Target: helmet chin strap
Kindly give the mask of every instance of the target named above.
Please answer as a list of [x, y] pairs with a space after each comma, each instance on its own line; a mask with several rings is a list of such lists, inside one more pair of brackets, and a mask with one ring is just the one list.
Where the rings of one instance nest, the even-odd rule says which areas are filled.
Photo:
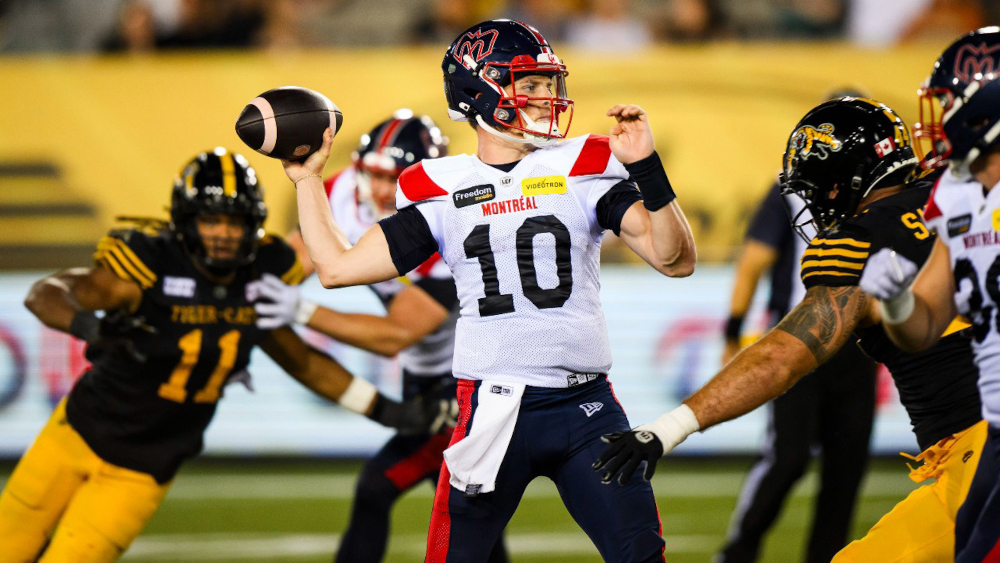
[[[487, 131], [497, 137], [520, 144], [529, 144], [538, 147], [544, 147], [562, 140], [529, 133], [524, 133], [526, 137], [516, 137], [500, 131], [486, 123], [482, 116], [477, 114], [475, 117], [477, 123]], [[538, 131], [539, 125], [526, 116], [522, 110], [521, 114], [530, 128]]]

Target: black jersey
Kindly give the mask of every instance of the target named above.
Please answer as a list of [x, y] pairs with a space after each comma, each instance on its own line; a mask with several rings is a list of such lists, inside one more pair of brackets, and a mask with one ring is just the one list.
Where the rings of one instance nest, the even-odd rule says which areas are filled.
[[229, 376], [246, 368], [252, 350], [267, 333], [257, 328], [253, 303], [256, 280], [268, 272], [291, 284], [301, 283], [302, 269], [293, 250], [277, 237], [264, 237], [254, 262], [238, 269], [233, 282], [218, 286], [196, 268], [191, 258], [169, 232], [133, 229], [113, 231], [99, 243], [95, 262], [142, 288], [142, 300], [136, 312], [154, 332], [136, 330], [131, 337], [136, 349], [148, 358], [142, 364], [127, 353], [113, 351], [90, 357], [93, 367], [84, 374], [71, 391], [67, 405], [68, 421], [100, 457], [111, 463], [153, 475], [160, 483], [170, 480], [183, 460], [200, 452], [204, 431], [211, 419]]
[[[957, 330], [962, 324], [955, 322], [943, 339], [929, 350], [914, 354], [904, 352], [893, 344], [880, 325], [857, 329], [859, 344], [870, 357], [886, 365], [893, 377], [902, 403], [908, 414], [921, 449], [925, 449], [940, 439], [969, 427], [982, 419], [977, 382], [978, 373], [973, 360], [969, 338]], [[901, 192], [876, 201], [844, 223], [835, 234], [812, 240], [802, 259], [802, 279], [807, 289], [817, 286], [857, 286], [868, 257], [882, 248], [890, 247], [918, 265], [925, 262], [934, 244], [934, 235], [928, 231], [921, 219], [922, 209], [928, 199], [935, 175], [913, 181]]]

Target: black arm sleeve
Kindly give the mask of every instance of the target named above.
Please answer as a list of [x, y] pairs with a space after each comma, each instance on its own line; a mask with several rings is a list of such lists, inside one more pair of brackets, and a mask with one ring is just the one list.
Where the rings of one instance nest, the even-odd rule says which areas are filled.
[[782, 249], [786, 240], [794, 234], [791, 229], [790, 221], [782, 198], [780, 185], [775, 183], [761, 202], [751, 222], [746, 234], [746, 238], [755, 240], [777, 249]]
[[458, 305], [457, 288], [453, 279], [449, 278], [445, 279], [425, 277], [414, 282], [414, 285], [425, 291], [436, 301], [450, 311]]
[[600, 198], [596, 205], [596, 215], [598, 223], [602, 228], [613, 231], [616, 236], [620, 236], [621, 222], [626, 211], [637, 201], [641, 201], [642, 197], [634, 182], [627, 180], [623, 180], [614, 186]]
[[423, 263], [438, 250], [438, 246], [424, 217], [415, 207], [411, 206], [379, 222], [388, 244], [392, 260], [400, 276], [404, 275]]

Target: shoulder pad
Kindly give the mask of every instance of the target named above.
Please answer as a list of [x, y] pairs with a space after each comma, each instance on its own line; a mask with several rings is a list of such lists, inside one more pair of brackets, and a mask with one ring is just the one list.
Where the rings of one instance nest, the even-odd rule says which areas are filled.
[[453, 183], [449, 179], [459, 180], [461, 176], [466, 175], [468, 166], [467, 155], [456, 155], [432, 159], [426, 159], [406, 168], [399, 177], [396, 195], [396, 201], [397, 209], [402, 209], [411, 205], [440, 198], [448, 195]]
[[155, 284], [158, 278], [156, 273], [163, 245], [168, 242], [163, 232], [149, 231], [145, 229], [115, 228], [98, 242], [97, 248], [93, 256], [95, 263], [106, 267], [122, 279], [134, 282], [144, 289], [149, 289]]
[[261, 240], [257, 255], [256, 262], [259, 271], [269, 273], [279, 277], [286, 285], [297, 285], [303, 282], [303, 268], [296, 253], [280, 236], [269, 233]]

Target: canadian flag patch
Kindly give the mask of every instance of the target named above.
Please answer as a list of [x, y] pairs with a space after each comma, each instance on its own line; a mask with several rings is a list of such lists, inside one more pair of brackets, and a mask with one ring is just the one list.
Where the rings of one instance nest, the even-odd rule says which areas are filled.
[[875, 144], [874, 148], [879, 158], [881, 158], [895, 151], [896, 146], [893, 137], [888, 137]]

